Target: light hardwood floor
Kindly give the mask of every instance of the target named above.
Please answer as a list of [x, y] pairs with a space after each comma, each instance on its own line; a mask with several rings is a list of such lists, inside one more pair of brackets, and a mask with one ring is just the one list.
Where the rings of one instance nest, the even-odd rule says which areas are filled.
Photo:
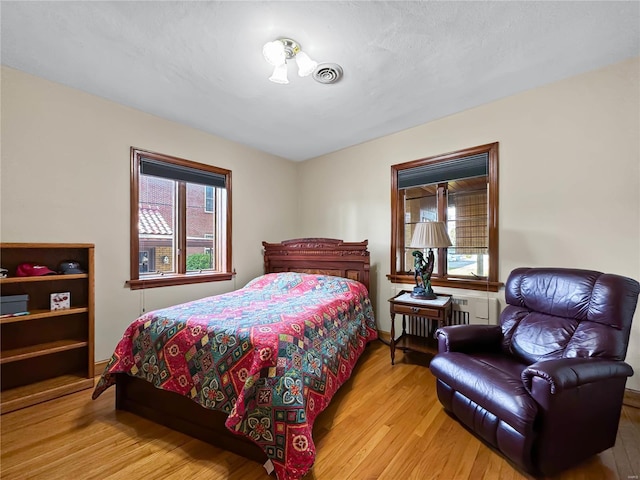
[[[317, 420], [314, 430], [317, 453], [315, 466], [304, 480], [431, 479], [528, 479], [443, 412], [435, 394], [435, 380], [425, 365], [426, 356], [396, 354], [396, 366], [391, 366], [388, 349], [382, 342], [374, 342], [367, 349], [349, 381], [339, 391], [329, 407]], [[94, 402], [88, 390], [1, 416], [1, 453], [0, 476], [3, 480], [20, 479], [100, 479], [219, 479], [266, 480], [270, 478], [262, 466], [132, 415], [114, 410], [114, 390], [112, 387]], [[616, 446], [556, 478], [560, 480], [637, 479], [640, 474], [640, 410], [624, 406]]]

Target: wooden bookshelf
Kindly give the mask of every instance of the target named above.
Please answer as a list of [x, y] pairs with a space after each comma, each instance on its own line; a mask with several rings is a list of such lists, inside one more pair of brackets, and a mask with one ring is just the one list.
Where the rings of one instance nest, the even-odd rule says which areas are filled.
[[[0, 318], [0, 413], [5, 413], [94, 386], [94, 245], [81, 243], [76, 244], [40, 243], [0, 243], [0, 256], [3, 268], [9, 269], [9, 277], [0, 279], [1, 296], [28, 295], [27, 314]], [[60, 263], [69, 260], [77, 261], [86, 273], [22, 277], [15, 277], [16, 267], [21, 263], [32, 263], [46, 266], [57, 272]], [[51, 293], [69, 292], [71, 297], [71, 308], [60, 310], [50, 310]]]

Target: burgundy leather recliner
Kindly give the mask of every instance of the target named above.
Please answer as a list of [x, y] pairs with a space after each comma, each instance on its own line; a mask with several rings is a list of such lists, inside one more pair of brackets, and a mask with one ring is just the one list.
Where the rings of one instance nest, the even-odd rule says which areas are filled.
[[510, 274], [505, 287], [506, 308], [500, 314], [500, 325], [459, 325], [440, 328], [437, 332], [439, 352], [431, 361], [430, 368], [437, 380], [437, 395], [446, 411], [521, 469], [533, 475], [552, 475], [614, 445], [621, 411], [626, 379], [634, 373], [631, 366], [624, 362], [640, 286], [637, 281], [622, 276], [587, 270], [554, 268], [518, 268]]

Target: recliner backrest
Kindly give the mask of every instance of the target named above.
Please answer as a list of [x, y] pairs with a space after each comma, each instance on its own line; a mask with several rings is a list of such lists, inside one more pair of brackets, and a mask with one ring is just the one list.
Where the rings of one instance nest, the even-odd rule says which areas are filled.
[[500, 318], [503, 334], [502, 350], [518, 357], [523, 362], [529, 364], [545, 359], [568, 357], [601, 357], [623, 361], [626, 353], [633, 316], [636, 307], [640, 285], [637, 281], [626, 277], [589, 270], [558, 268], [519, 268], [510, 273], [505, 288], [505, 298], [508, 305], [502, 312]]

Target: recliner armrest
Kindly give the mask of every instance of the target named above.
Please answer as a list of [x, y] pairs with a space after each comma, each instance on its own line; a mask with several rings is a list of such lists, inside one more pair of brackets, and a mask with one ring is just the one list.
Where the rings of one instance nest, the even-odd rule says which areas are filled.
[[548, 384], [549, 390], [552, 395], [562, 391], [602, 380], [620, 377], [628, 377], [634, 374], [632, 367], [625, 362], [599, 358], [587, 357], [589, 358], [564, 358], [537, 362], [524, 369], [521, 376], [524, 386], [535, 397], [532, 384], [535, 378], [542, 379]]
[[481, 351], [485, 352], [500, 351], [502, 336], [502, 331], [500, 326], [496, 325], [454, 325], [439, 328], [436, 332], [436, 336], [438, 343], [438, 352], [477, 352]]

